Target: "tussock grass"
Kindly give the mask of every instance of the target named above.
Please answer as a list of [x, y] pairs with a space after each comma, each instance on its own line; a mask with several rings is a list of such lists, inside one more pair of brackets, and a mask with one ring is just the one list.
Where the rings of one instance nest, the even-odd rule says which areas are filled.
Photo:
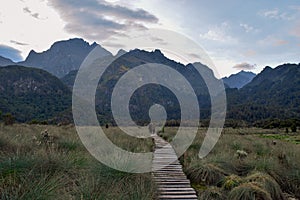
[[199, 199], [204, 200], [222, 200], [226, 199], [221, 189], [217, 187], [213, 187], [215, 186], [211, 187], [210, 187], [204, 191], [199, 194]]
[[272, 199], [269, 193], [263, 189], [258, 186], [257, 183], [245, 183], [235, 188], [229, 193], [228, 198], [228, 199], [233, 200], [272, 200]]
[[269, 193], [272, 199], [282, 200], [285, 199], [280, 187], [276, 181], [270, 176], [267, 174], [266, 174], [258, 172], [246, 177], [245, 181], [248, 182], [253, 183], [251, 182], [258, 183], [259, 186]]
[[[73, 126], [56, 126], [15, 124], [12, 126], [4, 126], [0, 123], [0, 199], [27, 199], [53, 199], [57, 200], [64, 199], [74, 199], [78, 200], [87, 199], [151, 199], [155, 198], [155, 186], [151, 179], [151, 174], [132, 174], [118, 171], [105, 166], [92, 157], [82, 144]], [[108, 137], [112, 139], [114, 143], [126, 149], [130, 149], [134, 152], [146, 152], [152, 149], [152, 140], [133, 140], [119, 133], [117, 129], [112, 127], [105, 130]], [[37, 144], [33, 137], [39, 138], [41, 132], [47, 129], [50, 135], [57, 138], [53, 145]]]
[[240, 185], [243, 181], [242, 178], [236, 175], [232, 175], [234, 174], [230, 175], [224, 178], [222, 187], [226, 190], [231, 190], [236, 187]]
[[212, 164], [198, 164], [200, 165], [193, 166], [188, 169], [186, 173], [187, 173], [187, 175], [192, 182], [199, 184], [204, 183], [208, 185], [219, 185], [225, 177], [225, 172], [216, 166]]
[[[217, 187], [225, 197], [224, 199], [260, 199], [284, 199], [284, 193], [289, 194], [294, 197], [300, 198], [300, 146], [295, 141], [299, 139], [300, 135], [286, 135], [285, 129], [267, 129], [251, 128], [235, 129], [227, 128], [223, 130], [223, 134], [214, 148], [205, 159], [198, 158], [198, 154], [207, 130], [201, 127], [193, 143], [181, 159], [184, 169], [196, 190], [198, 189], [200, 195], [208, 189], [209, 194], [212, 187]], [[169, 127], [165, 127], [165, 133], [161, 133], [164, 137], [173, 138], [176, 131]], [[242, 159], [238, 159], [235, 153], [239, 150], [244, 151], [249, 155]], [[214, 168], [223, 173], [223, 178], [217, 178]], [[202, 166], [212, 166], [209, 170]], [[219, 181], [211, 181], [222, 179], [221, 185]], [[201, 181], [202, 180], [210, 180], [208, 181]]]

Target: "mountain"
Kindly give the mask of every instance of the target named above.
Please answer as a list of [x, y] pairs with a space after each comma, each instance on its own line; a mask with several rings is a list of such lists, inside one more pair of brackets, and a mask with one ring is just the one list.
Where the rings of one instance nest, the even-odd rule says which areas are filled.
[[[72, 39], [54, 43], [49, 50], [41, 53], [31, 52], [24, 62], [18, 63], [38, 67], [36, 68], [16, 66], [0, 67], [0, 109], [3, 113], [10, 112], [21, 122], [29, 121], [33, 119], [43, 120], [50, 119], [72, 118], [71, 107], [72, 89], [79, 67], [86, 56], [97, 44], [90, 44], [81, 39]], [[226, 89], [227, 101], [227, 120], [242, 121], [252, 124], [269, 119], [283, 119], [300, 118], [300, 64], [284, 64], [275, 68], [267, 67], [257, 75], [243, 71], [222, 80], [231, 87]], [[151, 52], [137, 49], [127, 52], [121, 49], [115, 57], [109, 52], [99, 46], [100, 50], [107, 60], [115, 58], [114, 62], [110, 64], [100, 78], [95, 95], [95, 107], [100, 123], [115, 123], [112, 116], [111, 105], [111, 99], [114, 88], [121, 77], [135, 67], [150, 63], [163, 64], [178, 72], [189, 82], [197, 96], [199, 103], [201, 119], [209, 119], [211, 100], [206, 83], [214, 82], [218, 84], [223, 83], [214, 76], [213, 71], [201, 63], [196, 63], [184, 65], [168, 58], [159, 49]], [[147, 84], [136, 89], [130, 98], [129, 107], [132, 119], [141, 124], [149, 121], [149, 110], [153, 104], [161, 104], [166, 110], [168, 119], [180, 119], [181, 112], [179, 102], [173, 91], [161, 85], [155, 84]], [[168, 73], [162, 73], [156, 72], [162, 79], [171, 81], [175, 89], [181, 88], [177, 80]], [[179, 90], [184, 93], [184, 100], [190, 102], [192, 94], [184, 88]], [[98, 66], [103, 60], [98, 59], [90, 63]], [[214, 91], [209, 91], [216, 96], [220, 93], [218, 86]], [[133, 80], [141, 75], [137, 73], [127, 81]], [[121, 86], [123, 91], [127, 91], [125, 84]], [[135, 82], [138, 87], [138, 80], [143, 80], [143, 76]], [[96, 73], [88, 78], [97, 77]], [[85, 101], [83, 94], [80, 100]]]
[[[209, 111], [210, 103], [210, 99], [207, 87], [203, 79], [198, 72], [195, 67], [200, 68], [201, 73], [206, 79], [220, 83], [222, 82], [215, 78], [213, 71], [206, 66], [199, 63], [184, 65], [173, 60], [167, 58], [159, 49], [151, 52], [135, 49], [124, 54], [114, 61], [107, 69], [99, 81], [96, 94], [96, 108], [102, 120], [104, 118], [111, 120], [112, 116], [110, 106], [110, 101], [113, 90], [120, 77], [133, 68], [148, 63], [153, 63], [162, 64], [170, 67], [180, 73], [192, 86], [197, 96], [200, 103], [201, 112], [201, 116], [206, 118], [210, 115]], [[180, 108], [179, 103], [175, 95], [168, 89], [162, 86], [155, 84], [148, 84], [137, 89], [134, 93], [130, 101], [130, 109], [133, 119], [139, 121], [145, 121], [149, 120], [148, 112], [150, 107], [154, 104], [160, 104], [164, 106], [168, 114], [168, 119], [180, 119]], [[68, 87], [72, 88], [77, 72], [78, 71], [72, 71], [61, 79]], [[164, 80], [170, 80], [169, 74], [159, 74]], [[185, 100], [190, 101], [190, 94], [185, 94]], [[173, 81], [176, 88], [176, 80]]]
[[11, 60], [7, 58], [0, 56], [0, 66], [4, 66], [13, 65], [16, 64]]
[[[50, 49], [41, 53], [37, 53], [33, 49], [29, 54], [25, 61], [18, 63], [20, 65], [29, 67], [33, 67], [43, 69], [60, 78], [71, 72], [69, 71], [78, 70], [81, 64], [86, 57], [98, 44], [94, 43], [90, 45], [90, 44], [82, 39], [74, 38], [76, 39], [71, 39], [64, 41], [59, 41], [54, 43], [50, 48]], [[104, 49], [103, 48], [103, 52], [107, 55], [113, 55]]]
[[241, 71], [239, 73], [230, 75], [231, 76], [222, 78], [223, 82], [230, 88], [237, 88], [239, 89], [243, 87], [247, 84], [252, 81], [252, 79], [257, 75], [251, 72]]
[[271, 67], [267, 67], [248, 84], [239, 90], [229, 89], [227, 90], [228, 104], [228, 113], [227, 117], [233, 119], [240, 119], [251, 122], [259, 120], [279, 118], [277, 119], [300, 118], [300, 64], [284, 64], [272, 69]]
[[17, 66], [0, 67], [0, 110], [3, 113], [12, 113], [15, 117], [17, 121], [22, 122], [30, 121], [34, 119], [45, 120], [57, 116], [61, 112], [71, 107], [71, 92], [58, 78], [43, 70], [33, 68]]

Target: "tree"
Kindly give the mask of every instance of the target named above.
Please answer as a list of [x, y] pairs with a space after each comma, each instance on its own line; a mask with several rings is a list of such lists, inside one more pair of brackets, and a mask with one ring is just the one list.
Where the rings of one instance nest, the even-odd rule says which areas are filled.
[[10, 113], [6, 113], [3, 117], [4, 123], [6, 125], [13, 125], [15, 120], [14, 116]]

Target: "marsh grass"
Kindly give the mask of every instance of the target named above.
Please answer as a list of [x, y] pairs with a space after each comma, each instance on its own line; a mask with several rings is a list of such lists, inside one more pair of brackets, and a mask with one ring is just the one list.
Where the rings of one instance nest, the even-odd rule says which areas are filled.
[[192, 166], [186, 171], [187, 175], [191, 181], [198, 184], [202, 184], [204, 183], [207, 185], [220, 185], [225, 177], [226, 173], [223, 170], [216, 166], [212, 164], [198, 164], [200, 165]]
[[[269, 129], [249, 128], [237, 129], [227, 128], [223, 130], [223, 134], [214, 148], [205, 159], [199, 159], [198, 154], [203, 140], [205, 136], [206, 129], [200, 128], [193, 143], [185, 154], [180, 159], [185, 171], [192, 182], [192, 184], [197, 191], [200, 199], [207, 199], [207, 196], [215, 193], [224, 195], [224, 199], [274, 199], [284, 199], [284, 193], [300, 199], [300, 146], [295, 142], [300, 137], [299, 133], [291, 135], [287, 135], [284, 129]], [[177, 132], [166, 126], [165, 133], [160, 133], [169, 140], [173, 137], [170, 133], [174, 134]], [[237, 149], [247, 152], [247, 157], [239, 160], [236, 154]], [[223, 176], [216, 176], [216, 169], [218, 171], [222, 171]], [[200, 184], [200, 180], [211, 180], [215, 181], [203, 181]], [[204, 168], [204, 166], [212, 166], [208, 168]], [[261, 179], [256, 176], [263, 176]]]
[[[92, 157], [81, 143], [73, 126], [55, 126], [16, 124], [12, 126], [5, 126], [0, 123], [0, 199], [29, 199], [54, 199], [58, 200], [63, 199], [74, 199], [78, 200], [87, 199], [153, 199], [155, 196], [155, 186], [151, 179], [151, 174], [134, 174], [122, 172], [109, 168], [105, 166]], [[118, 133], [118, 130], [114, 128], [105, 129], [107, 136], [123, 148], [127, 148], [136, 152], [145, 152], [151, 150], [153, 146], [151, 140], [133, 140]], [[49, 146], [42, 144], [38, 144], [32, 139], [35, 137], [40, 137], [40, 133], [46, 129], [49, 133], [57, 138], [53, 145]]]
[[226, 198], [221, 189], [217, 187], [216, 187], [213, 186], [208, 188], [199, 195], [199, 199], [204, 200], [224, 200]]
[[233, 200], [253, 200], [257, 199], [266, 200], [272, 200], [272, 199], [269, 193], [263, 189], [258, 186], [257, 183], [245, 183], [235, 188], [229, 193], [228, 198], [228, 199]]

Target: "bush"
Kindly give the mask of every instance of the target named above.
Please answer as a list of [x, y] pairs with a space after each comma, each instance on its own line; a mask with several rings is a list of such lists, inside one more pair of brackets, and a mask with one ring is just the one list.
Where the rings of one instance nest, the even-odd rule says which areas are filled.
[[294, 122], [291, 127], [291, 131], [294, 132], [298, 131], [297, 130], [296, 124]]
[[6, 113], [3, 117], [4, 123], [6, 125], [13, 125], [15, 120], [14, 116], [10, 113]]

